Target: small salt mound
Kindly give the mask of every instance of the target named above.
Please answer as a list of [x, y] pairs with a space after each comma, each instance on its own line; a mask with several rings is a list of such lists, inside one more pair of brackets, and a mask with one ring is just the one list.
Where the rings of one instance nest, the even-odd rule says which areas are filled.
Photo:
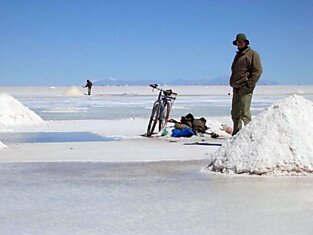
[[70, 87], [66, 90], [65, 91], [63, 94], [65, 96], [83, 96], [84, 94], [84, 93], [79, 87], [75, 86], [72, 86]]
[[296, 95], [293, 95], [274, 104], [262, 112], [235, 136], [227, 142], [211, 156], [211, 162], [208, 169], [213, 171], [227, 173], [247, 174], [288, 175], [305, 175], [313, 172], [313, 123], [311, 119], [313, 115], [313, 102]]
[[7, 94], [0, 94], [0, 126], [19, 125], [29, 125], [42, 123], [44, 122], [36, 113], [32, 111], [17, 100], [11, 96]]
[[299, 89], [298, 89], [295, 94], [302, 95], [306, 93], [302, 90], [300, 89]]
[[6, 144], [5, 146], [0, 140], [0, 150], [5, 149], [7, 148]]

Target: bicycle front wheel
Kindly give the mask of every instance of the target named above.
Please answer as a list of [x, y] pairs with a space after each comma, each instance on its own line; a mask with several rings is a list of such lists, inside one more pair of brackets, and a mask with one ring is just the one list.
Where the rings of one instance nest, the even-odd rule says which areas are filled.
[[159, 131], [160, 131], [165, 127], [166, 127], [168, 119], [169, 119], [169, 115], [170, 113], [171, 107], [170, 103], [166, 103], [163, 109], [162, 117], [160, 117], [161, 119], [159, 123]]
[[157, 104], [154, 104], [150, 118], [147, 129], [147, 137], [151, 137], [151, 135], [152, 135], [157, 123], [159, 119], [160, 108], [160, 104], [159, 103], [155, 103]]

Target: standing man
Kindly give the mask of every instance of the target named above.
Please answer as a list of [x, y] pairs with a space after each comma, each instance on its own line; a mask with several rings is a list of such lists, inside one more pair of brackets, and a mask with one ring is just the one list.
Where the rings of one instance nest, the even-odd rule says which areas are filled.
[[245, 34], [241, 33], [236, 35], [236, 40], [233, 41], [233, 45], [237, 46], [238, 50], [232, 64], [231, 69], [232, 72], [230, 80], [230, 85], [233, 89], [232, 106], [231, 112], [233, 123], [233, 136], [242, 128], [242, 121], [246, 126], [251, 120], [251, 116], [250, 109], [253, 92], [257, 82], [262, 74], [262, 67], [260, 57], [257, 52], [249, 47], [249, 40], [247, 39]]
[[86, 85], [84, 87], [86, 88], [87, 86], [88, 90], [88, 95], [91, 95], [91, 89], [93, 84], [92, 83], [90, 80], [87, 80]]

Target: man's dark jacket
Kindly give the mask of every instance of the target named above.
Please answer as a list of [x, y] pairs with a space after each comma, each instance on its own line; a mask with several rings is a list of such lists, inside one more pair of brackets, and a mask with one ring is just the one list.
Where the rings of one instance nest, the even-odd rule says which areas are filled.
[[249, 92], [253, 92], [254, 89], [256, 84], [260, 77], [263, 71], [261, 63], [260, 57], [257, 52], [252, 49], [248, 47], [241, 51], [238, 51], [235, 57], [231, 67], [232, 73], [230, 80], [230, 86], [236, 89], [243, 87], [249, 91]]

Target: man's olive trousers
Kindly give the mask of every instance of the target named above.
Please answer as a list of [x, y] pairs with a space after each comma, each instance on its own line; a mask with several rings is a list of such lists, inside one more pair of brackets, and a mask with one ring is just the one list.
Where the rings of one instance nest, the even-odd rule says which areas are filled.
[[233, 122], [233, 135], [235, 135], [242, 127], [242, 121], [246, 126], [251, 120], [251, 114], [250, 110], [252, 97], [253, 93], [244, 88], [241, 88], [237, 89], [233, 89], [232, 106], [231, 114]]

